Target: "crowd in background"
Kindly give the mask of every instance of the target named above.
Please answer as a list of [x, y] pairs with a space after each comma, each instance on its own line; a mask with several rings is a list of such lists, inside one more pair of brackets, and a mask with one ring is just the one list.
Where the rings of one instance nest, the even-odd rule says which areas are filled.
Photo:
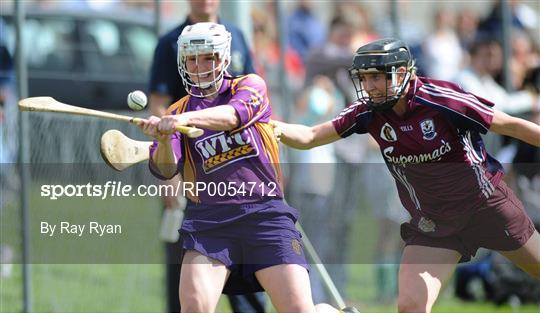
[[[346, 290], [347, 278], [343, 264], [350, 262], [349, 246], [361, 244], [348, 242], [357, 209], [369, 208], [378, 221], [379, 239], [376, 244], [375, 260], [378, 300], [386, 302], [394, 300], [397, 290], [396, 281], [400, 252], [399, 224], [407, 219], [406, 211], [401, 207], [391, 177], [382, 176], [384, 164], [375, 143], [366, 136], [352, 136], [335, 144], [307, 151], [288, 151], [286, 158], [289, 164], [288, 175], [289, 202], [301, 210], [303, 226], [341, 290]], [[368, 41], [393, 35], [389, 19], [376, 19], [362, 2], [345, 1], [329, 2], [330, 18], [323, 18], [313, 6], [313, 2], [300, 0], [291, 5], [286, 18], [288, 44], [285, 55], [286, 82], [281, 81], [279, 73], [280, 49], [274, 1], [258, 2], [252, 5], [252, 49], [257, 73], [266, 80], [276, 119], [281, 119], [285, 114], [290, 122], [313, 125], [333, 117], [346, 106], [355, 101], [355, 93], [347, 72], [356, 49]], [[540, 123], [540, 58], [539, 15], [526, 2], [510, 1], [511, 17], [511, 55], [509, 60], [503, 59], [502, 22], [498, 1], [493, 1], [486, 15], [480, 15], [466, 8], [455, 10], [441, 7], [432, 17], [431, 28], [420, 30], [410, 26], [414, 21], [400, 19], [400, 36], [409, 44], [415, 58], [419, 74], [460, 84], [462, 88], [495, 103], [496, 108], [511, 114], [526, 116]], [[511, 183], [521, 196], [531, 217], [540, 225], [540, 169], [523, 167], [527, 163], [540, 163], [540, 152], [532, 147], [490, 135], [487, 139], [488, 151], [499, 155], [499, 159], [506, 163]], [[150, 10], [154, 7], [152, 1], [40, 1], [41, 6], [54, 6], [63, 3], [75, 6], [107, 9], [120, 4]], [[477, 274], [486, 285], [490, 282], [482, 272], [486, 267], [458, 270], [459, 280], [457, 295], [469, 301], [475, 297], [467, 288], [467, 277]], [[322, 283], [315, 275], [312, 279], [315, 302], [327, 301]], [[174, 19], [174, 1], [162, 1], [168, 13], [164, 18]], [[510, 85], [506, 85], [502, 69], [506, 61], [510, 65]], [[281, 92], [284, 85], [289, 89], [287, 93]], [[378, 181], [377, 185], [372, 183], [376, 174]], [[320, 231], [323, 220], [326, 226]], [[341, 242], [337, 250], [336, 242]]]

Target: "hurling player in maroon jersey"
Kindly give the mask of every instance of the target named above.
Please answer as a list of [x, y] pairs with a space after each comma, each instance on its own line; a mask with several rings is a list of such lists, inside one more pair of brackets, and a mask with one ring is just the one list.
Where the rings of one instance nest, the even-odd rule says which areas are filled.
[[369, 133], [378, 143], [385, 162], [395, 180], [401, 202], [411, 215], [411, 220], [401, 225], [401, 235], [406, 244], [400, 265], [398, 312], [430, 312], [442, 286], [448, 281], [458, 262], [469, 260], [480, 247], [498, 251], [531, 275], [540, 278], [540, 237], [520, 202], [502, 180], [502, 165], [487, 153], [480, 135], [490, 131], [515, 138], [540, 147], [540, 126], [522, 119], [513, 117], [493, 108], [493, 103], [463, 90], [453, 83], [416, 76], [413, 59], [407, 46], [398, 39], [380, 39], [357, 49], [350, 72], [359, 100], [346, 108], [333, 120], [312, 127], [275, 122], [281, 132], [281, 141], [294, 148], [306, 149], [330, 143], [353, 134]]

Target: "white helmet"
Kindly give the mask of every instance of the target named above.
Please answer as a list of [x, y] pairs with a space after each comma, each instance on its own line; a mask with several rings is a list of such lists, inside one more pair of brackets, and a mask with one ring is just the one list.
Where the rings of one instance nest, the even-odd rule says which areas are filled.
[[[185, 27], [178, 39], [178, 54], [177, 63], [179, 72], [186, 90], [190, 95], [198, 97], [205, 97], [210, 96], [218, 92], [225, 72], [230, 63], [231, 56], [230, 52], [231, 40], [231, 35], [223, 25], [209, 22], [198, 23]], [[187, 56], [197, 56], [202, 54], [217, 54], [221, 63], [213, 65], [212, 70], [202, 73], [197, 71], [196, 73], [188, 72], [186, 65]], [[190, 76], [196, 77], [210, 74], [214, 75], [212, 81], [206, 82], [195, 81]], [[212, 87], [214, 90], [204, 95], [202, 89], [207, 89]], [[192, 87], [198, 87], [198, 94], [193, 94]], [[214, 69], [221, 67], [219, 74], [215, 76]]]

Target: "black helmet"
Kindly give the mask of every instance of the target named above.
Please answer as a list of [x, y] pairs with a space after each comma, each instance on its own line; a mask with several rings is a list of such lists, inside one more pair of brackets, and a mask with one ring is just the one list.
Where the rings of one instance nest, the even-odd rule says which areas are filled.
[[[386, 110], [392, 108], [398, 101], [404, 92], [414, 69], [414, 61], [407, 45], [400, 40], [392, 38], [387, 38], [371, 42], [359, 48], [354, 55], [352, 67], [348, 71], [355, 87], [359, 101], [366, 102], [369, 108], [373, 110]], [[363, 88], [361, 80], [361, 74], [380, 72], [386, 73], [386, 100], [375, 102]], [[400, 67], [406, 67], [405, 77], [399, 85], [396, 70]], [[389, 90], [392, 92], [389, 96]], [[391, 81], [390, 85], [387, 83]]]

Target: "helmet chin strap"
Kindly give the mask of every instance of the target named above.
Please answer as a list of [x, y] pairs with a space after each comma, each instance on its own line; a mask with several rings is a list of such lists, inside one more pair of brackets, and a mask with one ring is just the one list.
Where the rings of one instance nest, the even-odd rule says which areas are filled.
[[[223, 78], [217, 81], [200, 84], [195, 84], [195, 88], [199, 89], [200, 93], [199, 95], [191, 94], [190, 92], [191, 95], [199, 98], [205, 98], [214, 95], [219, 92], [219, 88], [220, 89], [223, 82]], [[214, 90], [208, 93], [203, 92], [210, 89], [213, 88]]]

